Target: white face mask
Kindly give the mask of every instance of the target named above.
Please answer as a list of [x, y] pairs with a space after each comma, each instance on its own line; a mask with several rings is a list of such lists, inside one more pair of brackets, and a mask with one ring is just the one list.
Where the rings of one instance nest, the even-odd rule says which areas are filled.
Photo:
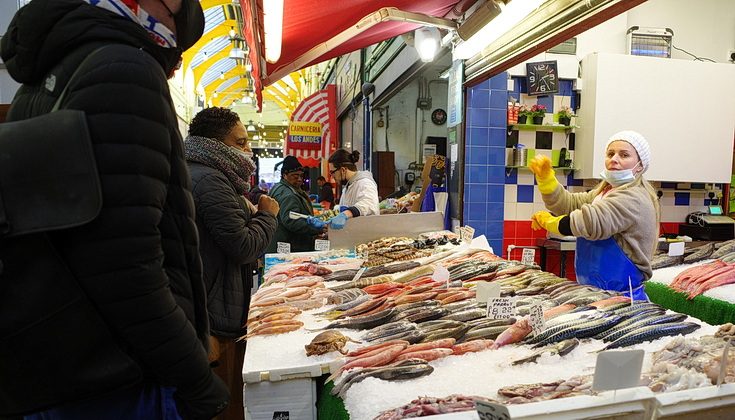
[[252, 160], [253, 154], [254, 156], [253, 152], [247, 152], [240, 149], [232, 146], [228, 146], [230, 150], [234, 152], [236, 155], [244, 157], [248, 159]]
[[626, 184], [635, 180], [635, 174], [634, 176], [633, 171], [638, 165], [640, 162], [630, 169], [620, 170], [615, 170], [613, 171], [605, 169], [600, 174], [601, 178], [606, 181], [614, 187], [618, 187]]

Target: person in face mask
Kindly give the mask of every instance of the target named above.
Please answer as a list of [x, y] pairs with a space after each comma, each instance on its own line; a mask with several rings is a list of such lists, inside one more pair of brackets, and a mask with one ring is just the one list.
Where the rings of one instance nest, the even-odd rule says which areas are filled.
[[243, 195], [249, 192], [249, 182], [256, 169], [252, 159], [253, 154], [248, 144], [248, 134], [237, 113], [226, 108], [212, 107], [201, 110], [193, 119], [185, 143], [186, 158], [192, 178], [192, 190], [196, 212], [196, 223], [200, 238], [199, 251], [202, 257], [204, 280], [207, 293], [211, 341], [210, 361], [216, 374], [227, 384], [232, 397], [227, 408], [217, 419], [243, 419], [243, 384], [241, 375], [246, 342], [235, 341], [245, 333], [248, 306], [260, 256], [264, 253], [276, 230], [279, 204], [266, 194], [259, 197], [257, 208]]
[[[315, 251], [314, 242], [317, 236], [324, 232], [326, 223], [313, 216], [313, 208], [309, 196], [302, 188], [304, 179], [305, 169], [296, 157], [288, 155], [282, 161], [275, 165], [275, 170], [281, 169], [281, 181], [273, 186], [268, 194], [280, 203], [281, 211], [279, 218], [279, 226], [266, 252], [272, 253], [277, 251], [279, 242], [290, 244], [290, 252], [302, 252]], [[309, 216], [305, 218], [290, 219], [291, 212]]]
[[571, 193], [557, 182], [550, 160], [547, 156], [539, 155], [532, 159], [529, 166], [534, 173], [546, 207], [552, 212], [540, 211], [532, 216], [532, 226], [534, 230], [544, 229], [555, 234], [576, 236], [575, 269], [578, 282], [608, 290], [623, 292], [627, 296], [631, 295], [636, 300], [647, 300], [643, 283], [653, 275], [650, 260], [655, 251], [659, 234], [660, 206], [654, 189], [641, 175], [650, 167], [651, 155], [649, 145], [642, 135], [633, 131], [622, 131], [613, 135], [606, 144], [605, 170], [600, 174], [602, 182], [589, 192]]
[[[2, 6], [3, 21], [10, 21], [0, 40], [0, 56], [7, 74], [20, 84], [7, 114], [7, 121], [19, 121], [49, 113], [59, 98], [59, 110], [83, 111], [102, 198], [94, 220], [47, 233], [29, 234], [11, 245], [6, 238], [0, 248], [0, 330], [4, 331], [0, 351], [5, 357], [0, 369], [0, 418], [52, 419], [210, 419], [224, 409], [230, 397], [227, 387], [208, 365], [209, 333], [206, 296], [187, 163], [167, 78], [180, 62], [182, 52], [195, 44], [204, 31], [204, 16], [199, 0], [33, 0], [20, 7], [10, 20], [7, 6]], [[46, 159], [39, 153], [39, 165], [53, 165], [54, 155]], [[32, 282], [16, 281], [25, 274]], [[8, 255], [26, 250], [20, 258]]]
[[330, 155], [328, 162], [330, 174], [343, 188], [339, 199], [340, 213], [330, 220], [330, 228], [335, 229], [340, 229], [344, 227], [348, 219], [354, 217], [380, 214], [377, 185], [369, 171], [358, 171], [356, 164], [360, 157], [360, 151], [349, 152], [344, 149], [339, 149]]

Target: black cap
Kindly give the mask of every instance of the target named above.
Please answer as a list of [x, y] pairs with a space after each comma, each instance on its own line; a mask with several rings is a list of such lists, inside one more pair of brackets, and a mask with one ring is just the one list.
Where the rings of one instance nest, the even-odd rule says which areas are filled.
[[191, 47], [199, 40], [203, 33], [205, 22], [203, 11], [201, 6], [199, 0], [183, 0], [181, 10], [174, 15], [174, 19], [177, 32], [177, 46], [185, 51]]
[[289, 155], [284, 158], [285, 159], [281, 162], [283, 166], [282, 169], [282, 174], [286, 174], [297, 171], [305, 171], [301, 164], [296, 157]]

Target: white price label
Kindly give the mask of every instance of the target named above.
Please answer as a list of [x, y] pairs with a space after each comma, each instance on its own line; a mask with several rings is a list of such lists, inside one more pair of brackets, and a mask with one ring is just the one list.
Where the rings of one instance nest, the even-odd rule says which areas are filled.
[[357, 281], [362, 275], [366, 269], [367, 268], [363, 267], [359, 269], [352, 280], [353, 281]]
[[315, 242], [315, 250], [318, 251], [329, 251], [330, 249], [330, 240], [316, 239]]
[[487, 317], [494, 319], [509, 319], [515, 317], [516, 313], [516, 308], [515, 304], [511, 298], [507, 297], [495, 297], [488, 300], [487, 310], [488, 312]]
[[615, 390], [635, 387], [639, 385], [641, 372], [645, 353], [644, 349], [638, 349], [634, 350], [609, 350], [600, 352], [597, 356], [595, 370], [593, 378], [592, 390], [597, 391]]
[[466, 225], [467, 226], [462, 227], [460, 232], [460, 236], [463, 241], [467, 242], [471, 242], [474, 237], [475, 229], [471, 227]]
[[545, 321], [542, 307], [536, 303], [531, 306], [529, 314], [532, 328], [535, 335], [540, 334], [545, 328]]
[[730, 346], [729, 341], [726, 341], [725, 346], [723, 350], [723, 354], [720, 363], [721, 367], [718, 376], [716, 385], [721, 386], [725, 377], [727, 376], [728, 358], [729, 350]]
[[508, 409], [505, 405], [497, 403], [493, 403], [475, 399], [473, 401], [475, 405], [480, 420], [511, 420], [510, 414]]
[[532, 248], [525, 248], [522, 252], [522, 257], [521, 261], [522, 263], [527, 265], [531, 265], [535, 264], [535, 252], [536, 250]]
[[487, 303], [489, 299], [499, 297], [500, 295], [500, 285], [496, 283], [484, 281], [478, 281], [477, 286], [476, 301], [482, 303]]
[[437, 266], [432, 276], [432, 280], [438, 284], [444, 283], [448, 289], [449, 283], [450, 273], [445, 267], [441, 266]]
[[277, 253], [284, 254], [290, 254], [291, 251], [291, 247], [290, 243], [278, 242], [277, 243]]

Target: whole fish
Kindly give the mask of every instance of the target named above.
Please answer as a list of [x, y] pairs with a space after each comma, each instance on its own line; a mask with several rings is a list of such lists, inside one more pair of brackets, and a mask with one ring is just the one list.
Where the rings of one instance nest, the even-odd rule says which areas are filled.
[[374, 340], [375, 343], [382, 343], [387, 341], [396, 340], [402, 340], [407, 342], [411, 344], [415, 344], [421, 341], [427, 334], [418, 329], [413, 329], [415, 330], [410, 330], [401, 332], [397, 332], [391, 335], [383, 337], [379, 339]]
[[501, 326], [483, 327], [477, 328], [473, 328], [466, 332], [457, 342], [466, 342], [481, 339], [496, 340], [500, 334], [507, 330], [512, 326], [508, 325]]
[[362, 335], [361, 339], [367, 341], [374, 341], [379, 340], [385, 337], [394, 335], [398, 333], [402, 333], [418, 329], [417, 324], [403, 320], [401, 321], [396, 321], [377, 326], [371, 329]]
[[579, 340], [576, 338], [570, 338], [557, 343], [540, 349], [531, 355], [527, 357], [512, 362], [513, 367], [514, 366], [526, 363], [535, 362], [542, 354], [547, 353], [551, 355], [558, 355], [562, 357], [569, 353], [579, 345]]
[[700, 325], [695, 323], [681, 322], [679, 323], [671, 323], [656, 325], [646, 326], [632, 331], [612, 342], [599, 351], [601, 351], [624, 347], [648, 341], [652, 341], [659, 338], [666, 336], [686, 335], [700, 328]]
[[466, 325], [464, 322], [451, 320], [443, 320], [435, 320], [425, 321], [417, 323], [418, 328], [422, 331], [426, 333], [442, 329], [449, 328], [453, 328], [461, 326]]
[[607, 317], [619, 317], [619, 315], [596, 312], [586, 316], [580, 317], [546, 327], [543, 331], [536, 335], [528, 338], [524, 340], [524, 344], [537, 344], [551, 336], [561, 331], [599, 319]]
[[348, 389], [354, 384], [363, 380], [369, 377], [374, 377], [379, 379], [392, 381], [397, 380], [402, 380], [413, 379], [428, 375], [432, 373], [434, 369], [429, 364], [422, 360], [423, 364], [416, 361], [422, 359], [409, 359], [400, 360], [399, 362], [410, 361], [411, 363], [405, 365], [387, 366], [365, 372], [360, 372], [343, 385], [336, 395], [343, 399]]
[[380, 312], [367, 316], [355, 318], [348, 318], [337, 320], [324, 327], [324, 329], [333, 329], [337, 328], [354, 329], [369, 329], [387, 322], [395, 315], [395, 308], [391, 307]]
[[350, 288], [352, 289], [347, 289], [337, 292], [330, 296], [327, 300], [327, 304], [331, 304], [340, 305], [354, 300], [361, 296], [368, 295], [364, 290], [357, 288]]
[[467, 325], [463, 325], [461, 326], [437, 330], [426, 333], [426, 336], [420, 342], [424, 343], [430, 342], [447, 339], [451, 338], [457, 341], [462, 338], [465, 334], [471, 327]]
[[532, 330], [531, 322], [529, 317], [522, 317], [504, 331], [496, 338], [492, 348], [497, 349], [505, 345], [516, 343], [526, 337]]
[[609, 329], [619, 321], [625, 317], [618, 315], [591, 320], [585, 323], [569, 327], [554, 334], [532, 346], [532, 348], [538, 348], [548, 344], [565, 340], [571, 338], [585, 338], [593, 336], [598, 333]]
[[475, 308], [470, 308], [461, 310], [456, 312], [452, 312], [440, 318], [441, 319], [449, 320], [468, 321], [481, 318], [486, 317], [488, 311], [484, 308], [473, 307]]
[[620, 328], [615, 328], [607, 331], [607, 334], [601, 339], [605, 342], [611, 342], [616, 340], [626, 334], [642, 326], [647, 326], [661, 324], [682, 322], [689, 316], [685, 314], [676, 313], [674, 314], [667, 314], [651, 317], [644, 314], [644, 318]]

